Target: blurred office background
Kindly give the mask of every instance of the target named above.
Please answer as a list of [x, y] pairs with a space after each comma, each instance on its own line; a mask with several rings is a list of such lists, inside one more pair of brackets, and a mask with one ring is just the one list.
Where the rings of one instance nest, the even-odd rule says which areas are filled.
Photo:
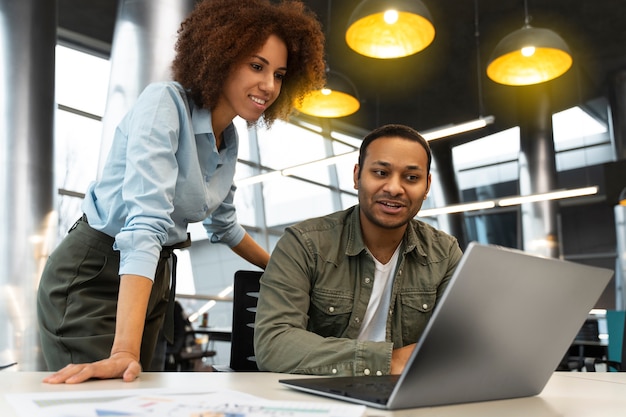
[[[236, 119], [241, 144], [236, 179], [238, 186], [236, 202], [239, 221], [270, 252], [286, 226], [307, 218], [346, 208], [358, 202], [351, 176], [361, 138], [370, 130], [385, 123], [405, 123], [435, 138], [442, 129], [475, 120], [486, 122], [481, 128], [430, 140], [434, 155], [432, 191], [418, 218], [457, 236], [463, 248], [470, 241], [497, 244], [547, 256], [614, 269], [615, 277], [595, 307], [622, 311], [625, 307], [623, 287], [626, 258], [626, 208], [618, 204], [626, 182], [626, 5], [622, 0], [598, 0], [593, 2], [500, 0], [425, 0], [437, 34], [427, 49], [405, 58], [379, 59], [361, 56], [347, 46], [344, 35], [351, 12], [361, 3], [357, 0], [305, 0], [318, 15], [326, 33], [329, 73], [339, 74], [352, 87], [360, 108], [353, 114], [340, 117], [318, 117], [299, 113], [288, 123], [277, 122], [271, 129], [247, 128], [245, 122]], [[36, 325], [35, 297], [40, 271], [46, 257], [81, 213], [80, 204], [87, 185], [97, 178], [114, 126], [148, 82], [167, 78], [177, 27], [193, 6], [194, 0], [0, 0], [0, 119], [1, 133], [0, 216], [3, 220], [0, 256], [0, 364], [17, 362], [20, 370], [43, 370]], [[194, 321], [207, 312], [209, 327], [230, 328], [232, 278], [238, 269], [254, 269], [224, 246], [211, 243], [199, 225], [192, 225], [192, 247], [179, 253], [179, 299]], [[501, 38], [522, 26], [525, 15], [532, 14], [532, 26], [549, 27], [567, 40], [574, 63], [564, 75], [543, 83], [525, 86], [502, 85], [490, 79], [485, 72], [492, 52]], [[582, 195], [535, 202], [505, 202], [509, 197], [543, 196], [554, 191], [581, 191]], [[216, 344], [216, 363], [228, 363], [228, 345]]]

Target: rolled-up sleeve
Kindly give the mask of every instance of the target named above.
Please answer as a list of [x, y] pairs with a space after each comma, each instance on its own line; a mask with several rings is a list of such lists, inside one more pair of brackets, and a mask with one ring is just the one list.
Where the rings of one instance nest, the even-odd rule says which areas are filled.
[[226, 197], [210, 216], [202, 223], [212, 243], [224, 243], [230, 247], [234, 247], [242, 241], [246, 232], [244, 228], [237, 222], [236, 210], [233, 202], [236, 189], [236, 187], [233, 183]]
[[171, 215], [174, 209], [173, 197], [175, 193], [178, 168], [176, 157], [180, 126], [180, 116], [173, 91], [155, 86], [149, 86], [138, 100], [133, 112], [121, 123], [117, 133], [127, 136], [127, 144], [125, 157], [126, 165], [122, 195], [127, 212], [126, 221], [124, 225], [116, 236], [115, 248], [121, 251], [120, 274], [137, 274], [153, 279], [160, 252], [168, 237], [168, 232], [174, 225]]

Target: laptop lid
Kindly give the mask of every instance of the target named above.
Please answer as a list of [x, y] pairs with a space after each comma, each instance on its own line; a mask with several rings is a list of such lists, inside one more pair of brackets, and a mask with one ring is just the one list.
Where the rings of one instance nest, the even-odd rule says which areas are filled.
[[[472, 242], [468, 247], [435, 311], [402, 374], [396, 381], [387, 402], [372, 398], [369, 394], [363, 399], [350, 389], [363, 384], [370, 385], [380, 377], [367, 376], [351, 377], [328, 377], [284, 379], [279, 381], [292, 388], [380, 408], [397, 409], [533, 396], [540, 393], [563, 357], [577, 333], [613, 275], [612, 270], [528, 254], [518, 250]], [[327, 390], [322, 387], [325, 379], [335, 386]], [[336, 386], [343, 380], [347, 387]]]

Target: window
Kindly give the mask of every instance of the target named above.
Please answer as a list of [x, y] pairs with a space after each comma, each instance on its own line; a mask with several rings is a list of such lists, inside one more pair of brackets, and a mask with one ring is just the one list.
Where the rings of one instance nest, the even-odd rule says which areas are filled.
[[55, 97], [58, 107], [55, 117], [55, 189], [60, 190], [56, 204], [59, 214], [59, 238], [61, 238], [80, 214], [81, 195], [85, 193], [87, 186], [97, 177], [102, 129], [101, 119], [105, 111], [110, 66], [109, 61], [95, 56], [83, 53], [61, 45], [56, 46]]

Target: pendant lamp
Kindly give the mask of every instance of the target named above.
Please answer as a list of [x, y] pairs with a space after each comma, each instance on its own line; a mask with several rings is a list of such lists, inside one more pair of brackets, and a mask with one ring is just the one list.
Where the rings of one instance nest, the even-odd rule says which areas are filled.
[[362, 55], [373, 58], [386, 59], [398, 58], [412, 55], [424, 49], [431, 44], [435, 36], [435, 29], [429, 12], [425, 5], [419, 0], [363, 0], [355, 9], [350, 17], [346, 34], [346, 41], [350, 48]]
[[300, 112], [311, 116], [329, 118], [345, 117], [354, 113], [360, 108], [360, 103], [356, 89], [352, 83], [348, 78], [337, 72], [331, 70], [327, 70], [326, 75], [326, 84], [324, 88], [313, 91], [306, 95], [300, 103], [296, 103], [295, 107]]
[[526, 11], [526, 21], [522, 28], [508, 35], [499, 42], [494, 51], [487, 67], [487, 76], [497, 83], [514, 86], [522, 86], [542, 83], [557, 78], [569, 70], [573, 61], [569, 48], [564, 40], [556, 33], [548, 29], [532, 27], [529, 23], [528, 13]]

